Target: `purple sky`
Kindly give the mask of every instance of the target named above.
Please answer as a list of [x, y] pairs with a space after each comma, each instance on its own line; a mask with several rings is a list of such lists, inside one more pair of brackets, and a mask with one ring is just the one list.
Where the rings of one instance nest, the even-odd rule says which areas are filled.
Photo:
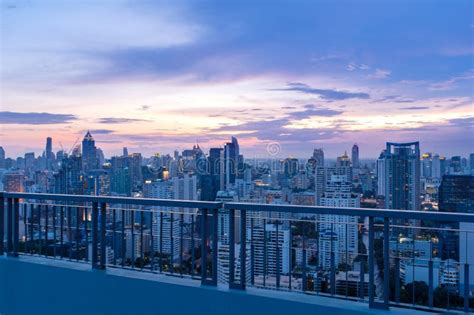
[[53, 136], [55, 150], [68, 149], [89, 129], [107, 156], [119, 153], [123, 146], [146, 155], [186, 148], [197, 142], [205, 149], [221, 145], [233, 135], [238, 136], [242, 152], [248, 156], [265, 157], [268, 144], [279, 143], [281, 156], [308, 157], [315, 147], [323, 147], [328, 157], [336, 157], [358, 142], [362, 157], [377, 157], [387, 141], [420, 141], [422, 152], [437, 152], [448, 156], [474, 153], [474, 111], [473, 100], [474, 58], [472, 1], [285, 1], [106, 1], [6, 1], [1, 1], [1, 74], [0, 143], [11, 157], [30, 151], [42, 153], [46, 136]]

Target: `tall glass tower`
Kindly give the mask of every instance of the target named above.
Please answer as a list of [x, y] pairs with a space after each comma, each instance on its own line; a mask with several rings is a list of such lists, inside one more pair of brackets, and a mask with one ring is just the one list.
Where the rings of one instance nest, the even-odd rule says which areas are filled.
[[387, 209], [410, 210], [420, 210], [420, 157], [419, 142], [403, 143], [395, 143], [387, 142], [384, 158], [385, 170], [385, 204]]
[[97, 150], [95, 146], [95, 141], [89, 131], [88, 130], [82, 142], [82, 161], [83, 171], [86, 172], [91, 171], [89, 170], [97, 169], [98, 165], [97, 154]]

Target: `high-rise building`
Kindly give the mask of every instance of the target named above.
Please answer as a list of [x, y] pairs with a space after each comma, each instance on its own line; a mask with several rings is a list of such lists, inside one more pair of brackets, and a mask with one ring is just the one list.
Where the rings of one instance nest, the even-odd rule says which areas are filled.
[[226, 143], [224, 147], [224, 159], [225, 189], [229, 189], [230, 185], [235, 183], [235, 180], [239, 172], [241, 159], [238, 141], [236, 137], [232, 137], [230, 142]]
[[386, 183], [385, 172], [386, 172], [385, 163], [386, 159], [385, 158], [385, 150], [383, 150], [380, 155], [376, 162], [377, 185], [377, 195], [380, 196], [385, 196], [386, 192], [386, 186], [385, 188]]
[[[464, 175], [444, 175], [439, 190], [439, 211], [461, 213], [474, 213], [474, 176]], [[450, 233], [450, 230], [457, 230], [461, 227], [459, 223], [445, 222], [441, 222], [441, 227], [445, 229], [441, 231], [439, 237], [440, 246], [443, 259], [444, 258], [450, 258], [459, 259], [459, 256], [467, 249], [459, 247], [460, 243], [460, 235], [465, 234], [466, 233]], [[468, 236], [467, 238], [464, 238], [464, 242], [472, 237]], [[464, 257], [468, 257], [470, 255], [464, 253]], [[466, 226], [469, 226], [469, 223], [462, 223]]]
[[394, 143], [388, 142], [386, 145], [386, 150], [383, 158], [385, 167], [384, 181], [385, 191], [385, 205], [387, 209], [410, 210], [420, 210], [420, 157], [419, 142], [403, 143]]
[[461, 213], [474, 213], [474, 176], [468, 175], [444, 175], [439, 189], [439, 210], [441, 211]]
[[316, 205], [321, 205], [320, 202], [322, 195], [324, 194], [326, 182], [326, 168], [323, 166], [319, 167], [316, 167], [315, 172], [315, 197]]
[[[331, 253], [335, 254], [335, 265], [337, 266], [341, 263], [345, 263], [349, 264], [357, 255], [358, 251], [358, 236], [357, 217], [338, 215], [327, 214], [319, 216], [318, 232], [320, 233], [318, 248], [319, 246], [319, 261], [321, 266], [328, 271], [331, 267]], [[351, 184], [346, 175], [331, 175], [326, 185], [325, 192], [321, 199], [321, 206], [332, 207], [360, 207], [360, 196], [351, 192]], [[340, 253], [345, 253], [347, 250], [347, 255], [340, 255]]]
[[131, 188], [132, 192], [137, 192], [142, 190], [143, 179], [142, 168], [142, 157], [140, 153], [131, 153], [127, 158], [128, 162], [128, 166], [130, 178]]
[[251, 232], [250, 228], [247, 232], [248, 236], [252, 235], [254, 250], [254, 273], [256, 277], [265, 275], [272, 276], [276, 276], [277, 265], [279, 268], [280, 274], [288, 274], [290, 270], [289, 252], [290, 248], [290, 230], [282, 225], [277, 223], [273, 224], [257, 225]]
[[[227, 244], [223, 244], [219, 243], [218, 248], [218, 261], [217, 259], [218, 267], [218, 283], [227, 284], [229, 283], [229, 262], [230, 246]], [[234, 264], [234, 281], [239, 282], [240, 280], [241, 263], [240, 254], [240, 248], [241, 244], [236, 244], [234, 248], [234, 253], [235, 257]], [[247, 271], [251, 270], [251, 257], [250, 252], [248, 246], [246, 249], [246, 259], [245, 263], [247, 272], [246, 272], [246, 279], [245, 283], [249, 283], [251, 280], [251, 272]]]
[[110, 170], [110, 186], [111, 184], [110, 190], [113, 195], [127, 196], [131, 196], [131, 186], [130, 171], [128, 165], [128, 160], [129, 160], [128, 156], [116, 156], [111, 158], [110, 163], [111, 163]]
[[313, 156], [312, 156], [315, 161], [316, 159], [316, 166], [319, 167], [323, 167], [324, 165], [324, 152], [322, 148], [317, 148], [313, 150]]
[[[218, 190], [224, 190], [224, 152], [222, 148], [212, 148], [209, 150], [208, 163], [208, 169], [209, 177], [201, 178], [201, 196], [207, 199], [201, 199], [211, 201], [215, 200], [216, 194]], [[208, 185], [203, 185], [205, 180]]]
[[61, 166], [56, 175], [55, 173], [55, 192], [61, 194], [84, 194], [84, 178], [82, 170], [82, 157], [78, 154], [74, 154], [62, 160]]
[[3, 147], [1, 145], [0, 148], [0, 169], [6, 168], [5, 167], [5, 151]]
[[469, 166], [470, 174], [473, 175], [474, 175], [474, 153], [471, 153], [469, 159]]
[[424, 153], [421, 157], [421, 177], [426, 178], [431, 178], [432, 176], [432, 154], [430, 153]]
[[83, 139], [82, 144], [82, 168], [84, 172], [87, 172], [91, 170], [96, 169], [98, 168], [97, 151], [95, 144], [95, 141], [89, 131], [87, 131], [87, 132]]
[[282, 166], [283, 172], [286, 178], [291, 178], [299, 173], [299, 162], [297, 158], [293, 158], [289, 157], [282, 161]]
[[[153, 248], [154, 252], [160, 252], [171, 255], [175, 261], [179, 257], [180, 253], [180, 228], [183, 223], [180, 214], [175, 213], [173, 208], [167, 207], [160, 207], [152, 206], [152, 226]], [[180, 185], [183, 191], [185, 184], [181, 181], [177, 183], [172, 180], [165, 181], [161, 180], [156, 181], [145, 181], [143, 189], [145, 199], [146, 198], [165, 199], [174, 199], [176, 187]], [[188, 180], [190, 181], [196, 181], [195, 177]], [[188, 246], [182, 250], [189, 249]], [[184, 195], [184, 191], [180, 192]]]
[[52, 139], [51, 137], [47, 137], [46, 142], [45, 156], [46, 160], [46, 169], [51, 170], [53, 166], [53, 160], [52, 143]]
[[441, 179], [442, 174], [441, 169], [441, 163], [440, 156], [437, 154], [436, 154], [432, 157], [431, 166], [431, 174], [432, 178], [437, 179]]
[[352, 164], [354, 168], [358, 168], [360, 167], [359, 156], [359, 148], [357, 144], [354, 144], [352, 148]]
[[19, 172], [8, 172], [3, 175], [3, 190], [7, 192], [24, 192], [25, 176], [21, 171]]
[[[175, 177], [171, 179], [173, 190], [172, 198], [176, 200], [198, 200], [197, 185], [197, 176], [190, 176], [189, 174], [185, 174], [182, 178]], [[191, 216], [197, 214], [197, 209], [185, 208], [175, 208], [175, 210], [179, 211], [184, 213], [184, 219], [183, 217], [185, 223], [191, 223]]]
[[454, 175], [458, 174], [458, 175], [462, 173], [462, 167], [461, 156], [453, 156], [450, 161], [449, 168], [449, 174], [453, 174]]

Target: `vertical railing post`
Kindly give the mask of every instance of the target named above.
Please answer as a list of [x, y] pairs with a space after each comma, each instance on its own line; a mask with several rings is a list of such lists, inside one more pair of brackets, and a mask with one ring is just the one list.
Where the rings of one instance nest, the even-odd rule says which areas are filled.
[[11, 198], [7, 198], [7, 255], [11, 256], [13, 251], [13, 199]]
[[390, 283], [389, 282], [390, 277], [389, 242], [389, 219], [388, 217], [384, 217], [383, 240], [383, 248], [384, 270], [384, 304], [387, 308], [389, 304]]
[[15, 197], [14, 201], [14, 205], [13, 209], [14, 213], [13, 214], [13, 256], [16, 257], [18, 256], [19, 248], [19, 220], [20, 222], [19, 213], [20, 212], [19, 205], [19, 199]]
[[213, 230], [212, 251], [212, 285], [217, 285], [218, 279], [218, 274], [217, 276], [218, 269], [218, 265], [217, 267], [218, 261], [218, 218], [219, 210], [220, 209], [217, 208], [213, 209]]
[[395, 301], [396, 303], [400, 303], [400, 259], [398, 256], [398, 250], [397, 252], [397, 256], [395, 259], [394, 275], [395, 283]]
[[201, 266], [201, 282], [202, 284], [206, 284], [207, 276], [207, 209], [202, 209], [201, 212]]
[[[335, 295], [336, 291], [335, 276], [336, 271], [335, 260], [335, 250], [339, 251], [339, 248], [335, 249], [334, 246], [334, 240], [335, 236], [334, 229], [334, 224], [332, 221], [331, 226], [331, 242], [330, 249], [331, 247], [330, 258], [331, 265], [330, 276], [330, 291], [331, 295]], [[339, 255], [337, 256], [340, 256], [340, 252]]]
[[240, 289], [245, 290], [246, 284], [246, 258], [247, 260], [246, 251], [246, 240], [247, 236], [246, 225], [246, 210], [240, 210], [241, 219], [240, 220], [240, 234], [241, 232], [240, 239], [240, 270]]
[[276, 250], [276, 286], [278, 290], [280, 287], [280, 259], [279, 236], [279, 221], [277, 221], [276, 224], [276, 234], [275, 238]]
[[228, 214], [229, 216], [229, 263], [229, 288], [234, 288], [235, 276], [235, 222], [235, 209], [230, 209]]
[[429, 271], [428, 270], [429, 275], [428, 296], [429, 300], [428, 305], [431, 309], [433, 306], [433, 289], [434, 285], [433, 276], [433, 261], [430, 259], [428, 263]]
[[375, 278], [374, 271], [374, 262], [375, 264], [374, 257], [374, 217], [370, 216], [368, 218], [369, 222], [368, 231], [368, 256], [369, 278], [369, 307], [374, 307], [374, 282]]
[[93, 201], [92, 206], [92, 214], [91, 212], [92, 227], [92, 268], [97, 269], [98, 269], [98, 243], [99, 239], [98, 232], [98, 203]]
[[360, 268], [359, 277], [360, 275], [359, 282], [359, 297], [361, 301], [364, 299], [365, 293], [365, 260], [363, 256], [359, 256], [361, 257], [360, 262]]
[[[470, 264], [466, 263], [464, 265], [464, 286], [463, 290], [464, 304], [464, 312], [468, 313], [469, 311], [469, 269], [469, 265]], [[466, 242], [468, 239], [466, 236]], [[467, 235], [467, 231], [466, 234]]]
[[100, 262], [99, 269], [105, 269], [106, 265], [106, 203], [101, 203], [100, 208]]
[[251, 264], [251, 271], [250, 269], [251, 275], [251, 285], [254, 285], [255, 281], [255, 266], [254, 268], [255, 262], [255, 256], [254, 249], [255, 251], [254, 238], [254, 220], [253, 215], [250, 220], [251, 220], [250, 225], [250, 232], [251, 252], [251, 260], [250, 258]]
[[4, 249], [5, 231], [5, 199], [3, 193], [4, 192], [0, 192], [0, 255], [3, 255], [4, 253]]

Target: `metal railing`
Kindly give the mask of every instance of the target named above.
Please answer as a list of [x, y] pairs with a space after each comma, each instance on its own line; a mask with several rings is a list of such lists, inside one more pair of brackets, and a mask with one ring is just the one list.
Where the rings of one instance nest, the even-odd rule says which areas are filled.
[[[227, 284], [231, 289], [245, 290], [247, 286], [301, 292], [366, 302], [373, 308], [387, 309], [391, 306], [409, 307], [424, 310], [448, 309], [468, 312], [473, 310], [472, 262], [469, 241], [474, 239], [474, 214], [352, 208], [340, 208], [309, 206], [192, 201], [112, 197], [0, 192], [0, 253], [11, 256], [36, 255], [91, 264], [94, 269], [125, 268], [144, 272], [159, 273], [199, 280], [205, 285]], [[460, 222], [467, 223], [469, 230], [459, 227]]]

